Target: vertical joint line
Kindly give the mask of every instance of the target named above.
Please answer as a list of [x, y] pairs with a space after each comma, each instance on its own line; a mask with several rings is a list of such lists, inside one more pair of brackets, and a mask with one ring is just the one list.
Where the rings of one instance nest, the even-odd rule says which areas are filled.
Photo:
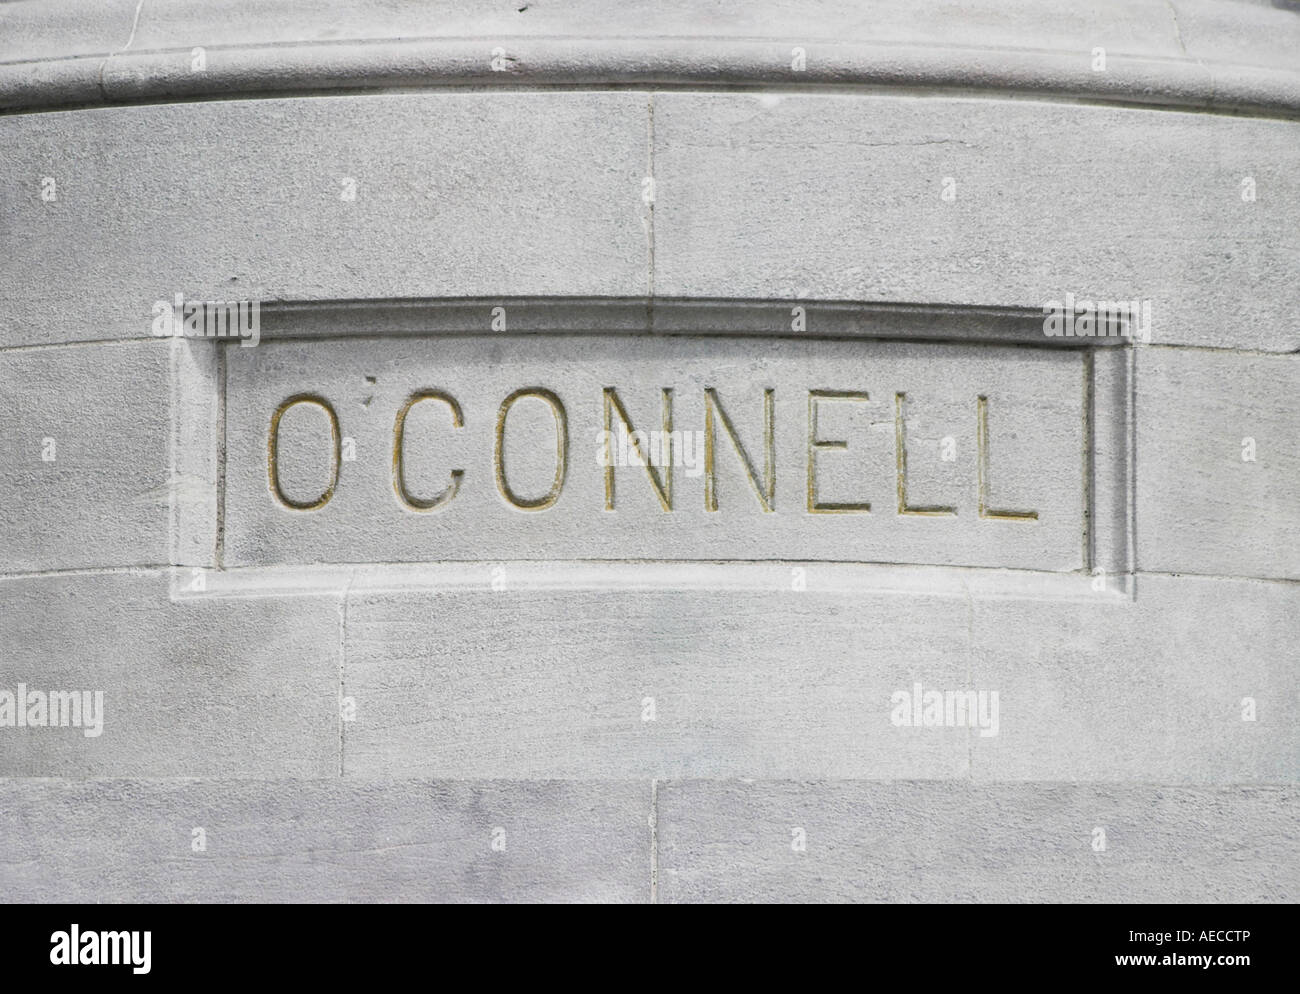
[[345, 687], [345, 664], [347, 613], [350, 590], [356, 575], [355, 570], [349, 572], [348, 577], [343, 586], [339, 609], [340, 624], [339, 629], [337, 691], [335, 705], [338, 724], [338, 774], [340, 778], [344, 776], [345, 746], [345, 732], [343, 716], [343, 703]]
[[1125, 465], [1128, 476], [1126, 494], [1127, 513], [1126, 532], [1128, 547], [1125, 551], [1124, 559], [1130, 579], [1130, 595], [1135, 601], [1137, 594], [1138, 551], [1137, 540], [1137, 467], [1138, 462], [1137, 445], [1137, 351], [1135, 340], [1130, 338], [1128, 349], [1127, 375], [1128, 379], [1125, 395], [1125, 415], [1127, 442]]
[[1093, 525], [1096, 512], [1095, 433], [1096, 420], [1094, 416], [1095, 392], [1095, 374], [1094, 351], [1086, 349], [1083, 355], [1083, 506], [1082, 511], [1083, 539], [1083, 551], [1082, 555], [1085, 572], [1091, 574], [1096, 565], [1095, 532]]
[[224, 536], [226, 513], [227, 412], [226, 407], [227, 383], [227, 360], [226, 345], [217, 342], [217, 410], [219, 429], [216, 465], [216, 516], [214, 560], [217, 569], [224, 569]]
[[650, 840], [650, 904], [657, 904], [658, 890], [658, 851], [657, 828], [657, 779], [652, 778], [651, 785], [651, 805], [649, 818]]
[[169, 350], [168, 356], [169, 428], [170, 433], [168, 459], [167, 493], [168, 505], [168, 565], [172, 567], [172, 594], [175, 594], [177, 572], [180, 566], [180, 521], [177, 491], [180, 484], [178, 462], [181, 445], [181, 415], [179, 409], [179, 401], [177, 339], [169, 338], [166, 344]]
[[648, 118], [647, 122], [648, 150], [648, 172], [651, 183], [651, 195], [647, 213], [647, 240], [648, 256], [647, 293], [649, 300], [650, 315], [652, 320], [651, 330], [653, 330], [653, 313], [655, 290], [655, 210], [658, 193], [655, 171], [655, 95], [652, 91], [648, 96]]

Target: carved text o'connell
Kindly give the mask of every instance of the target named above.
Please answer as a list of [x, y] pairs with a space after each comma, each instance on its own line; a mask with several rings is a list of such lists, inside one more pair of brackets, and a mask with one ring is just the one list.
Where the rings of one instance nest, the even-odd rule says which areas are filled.
[[[602, 469], [606, 483], [604, 511], [616, 511], [614, 482], [619, 465], [643, 467], [665, 513], [673, 511], [673, 467], [693, 468], [702, 457], [705, 510], [717, 513], [715, 454], [719, 447], [719, 422], [763, 512], [775, 512], [776, 449], [773, 410], [776, 387], [763, 389], [763, 428], [759, 447], [763, 454], [763, 470], [757, 470], [714, 387], [705, 388], [706, 421], [699, 435], [702, 444], [692, 445], [688, 429], [672, 428], [672, 388], [662, 387], [664, 429], [637, 429], [620, 400], [617, 387], [605, 387], [602, 392], [606, 419], [597, 436], [596, 462]], [[502, 401], [497, 420], [493, 464], [498, 491], [507, 505], [522, 510], [547, 510], [559, 502], [566, 474], [570, 438], [565, 405], [556, 393], [543, 388], [521, 388]], [[555, 415], [556, 476], [549, 491], [537, 500], [516, 496], [508, 482], [503, 455], [507, 411], [524, 396], [543, 399]], [[420, 499], [409, 492], [405, 483], [403, 430], [407, 415], [416, 402], [438, 400], [450, 408], [456, 430], [466, 427], [457, 398], [443, 390], [428, 389], [415, 392], [398, 410], [394, 426], [392, 460], [394, 489], [403, 508], [419, 512], [446, 508], [460, 490], [466, 470], [450, 468], [446, 487], [431, 499]], [[816, 419], [821, 405], [839, 402], [871, 402], [867, 392], [813, 390], [807, 391], [807, 513], [870, 513], [871, 501], [822, 502], [817, 495], [817, 456], [820, 449], [848, 449], [848, 439], [820, 439]], [[333, 456], [333, 481], [318, 500], [298, 503], [286, 497], [280, 488], [277, 470], [278, 426], [283, 413], [294, 404], [312, 403], [326, 410], [334, 427], [329, 444], [337, 447], [339, 418], [327, 401], [301, 395], [282, 402], [272, 415], [268, 439], [268, 473], [274, 498], [289, 510], [318, 511], [331, 500], [339, 477], [337, 456]], [[1036, 510], [993, 510], [988, 491], [989, 454], [988, 397], [978, 396], [972, 405], [978, 475], [974, 490], [979, 517], [1028, 522], [1038, 519]], [[903, 410], [904, 392], [893, 393], [898, 514], [928, 516], [958, 515], [957, 506], [915, 507], [907, 503], [907, 456]]]
[[974, 565], [1071, 571], [1083, 568], [1087, 517], [1088, 366], [1079, 352], [1009, 346], [837, 339], [610, 336], [604, 335], [275, 340], [230, 352], [227, 359], [224, 542], [227, 564], [537, 560], [812, 560]]

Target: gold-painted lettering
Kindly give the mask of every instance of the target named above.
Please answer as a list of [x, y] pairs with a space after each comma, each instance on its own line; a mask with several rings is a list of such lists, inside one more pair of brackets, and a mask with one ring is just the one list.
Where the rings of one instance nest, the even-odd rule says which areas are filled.
[[[543, 388], [524, 388], [515, 391], [504, 400], [499, 410], [496, 425], [494, 458], [496, 482], [502, 497], [514, 507], [528, 511], [538, 511], [547, 509], [554, 505], [559, 498], [567, 472], [567, 459], [569, 443], [566, 412], [557, 394]], [[538, 499], [524, 499], [514, 493], [507, 482], [504, 461], [505, 426], [509, 410], [515, 402], [525, 397], [533, 397], [544, 401], [549, 407], [555, 421], [556, 435], [556, 467], [552, 488]]]
[[764, 392], [764, 466], [763, 483], [761, 487], [752, 463], [737, 435], [734, 426], [723, 407], [715, 389], [710, 387], [705, 389], [705, 509], [711, 512], [718, 510], [715, 469], [716, 432], [714, 419], [716, 414], [740, 459], [751, 486], [759, 500], [763, 511], [768, 514], [774, 511], [775, 482], [774, 389], [768, 387]]
[[956, 507], [935, 505], [913, 507], [908, 505], [906, 488], [907, 456], [903, 411], [906, 394], [902, 392], [895, 392], [895, 418], [898, 514], [903, 515], [926, 516], [948, 516], [956, 514]]
[[977, 412], [978, 513], [981, 518], [1016, 521], [1038, 520], [1038, 512], [1033, 510], [1023, 511], [990, 509], [988, 505], [989, 477], [988, 463], [989, 459], [988, 397], [979, 395], [977, 403]]
[[[628, 443], [638, 456], [637, 461], [644, 466], [664, 512], [672, 512], [673, 459], [662, 457], [664, 446], [661, 441], [660, 449], [662, 468], [662, 476], [655, 470], [651, 454], [642, 450], [640, 439], [641, 435], [637, 433], [614, 387], [606, 387], [603, 392], [604, 439], [607, 447], [614, 444], [613, 418], [616, 413], [628, 435]], [[604, 487], [605, 491], [605, 511], [615, 510], [615, 461], [607, 449], [605, 463]], [[672, 389], [662, 387], [662, 439], [669, 439], [672, 435]]]
[[[318, 396], [310, 394], [299, 394], [286, 399], [272, 414], [268, 438], [268, 472], [270, 487], [277, 500], [286, 507], [296, 510], [316, 510], [326, 505], [332, 497], [338, 482], [341, 463], [341, 438], [337, 416], [328, 401]], [[316, 500], [303, 502], [294, 501], [283, 492], [280, 484], [278, 466], [279, 425], [282, 417], [290, 408], [299, 404], [309, 404], [322, 408], [329, 418], [332, 443], [332, 469], [330, 483]]]
[[408, 509], [420, 512], [432, 511], [448, 503], [456, 496], [464, 475], [463, 469], [453, 469], [450, 474], [450, 482], [440, 493], [429, 499], [419, 498], [411, 494], [406, 485], [404, 465], [404, 434], [407, 415], [416, 404], [427, 401], [436, 401], [445, 404], [451, 411], [453, 426], [458, 429], [463, 427], [463, 418], [461, 408], [453, 396], [436, 391], [429, 390], [415, 393], [401, 407], [395, 419], [393, 451], [393, 486], [399, 501]]
[[816, 476], [816, 454], [819, 450], [832, 449], [848, 449], [848, 441], [820, 439], [818, 428], [818, 403], [843, 401], [868, 402], [868, 392], [849, 391], [811, 390], [809, 393], [808, 410], [807, 500], [808, 513], [870, 513], [870, 502], [823, 502], [819, 500]]

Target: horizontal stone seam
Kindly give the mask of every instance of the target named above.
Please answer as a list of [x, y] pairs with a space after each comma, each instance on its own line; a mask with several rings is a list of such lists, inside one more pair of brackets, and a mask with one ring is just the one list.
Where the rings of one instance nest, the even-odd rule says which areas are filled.
[[[690, 332], [676, 329], [657, 331], [648, 329], [603, 331], [586, 329], [498, 332], [487, 332], [467, 328], [449, 330], [439, 329], [428, 332], [426, 337], [481, 336], [484, 340], [517, 337], [531, 337], [647, 335], [664, 338], [702, 336], [725, 338], [795, 338], [803, 340], [852, 340], [1000, 347], [1017, 346], [1051, 348], [1063, 351], [1091, 348], [1086, 344], [1063, 346], [1044, 338], [1043, 344], [1021, 340], [953, 336], [949, 337], [916, 338], [866, 334], [820, 335], [814, 332], [803, 332], [742, 330], [734, 332]], [[0, 345], [0, 356], [77, 347], [122, 345], [170, 341], [149, 335], [97, 339], [91, 338], [55, 342]], [[1300, 348], [1274, 351], [1257, 349], [1182, 343], [1152, 343], [1133, 348], [1138, 352], [1149, 349], [1183, 352], [1199, 352], [1247, 358], [1283, 358], [1300, 356]], [[336, 341], [340, 339], [408, 339], [421, 337], [421, 332], [394, 332], [378, 331], [373, 333], [322, 334], [308, 333], [284, 334], [263, 332], [260, 339], [265, 342]], [[792, 304], [814, 305], [817, 301], [792, 301]], [[1131, 346], [1109, 346], [1123, 349]]]
[[[968, 566], [916, 563], [881, 563], [853, 560], [515, 560], [485, 557], [477, 560], [381, 562], [278, 564], [274, 566], [240, 566], [223, 569], [192, 564], [138, 564], [123, 566], [69, 568], [18, 572], [0, 571], [0, 583], [56, 577], [123, 575], [165, 577], [172, 572], [238, 573], [248, 570], [261, 571], [271, 567], [310, 570], [315, 568], [361, 570], [389, 567], [412, 569], [444, 562], [459, 566], [510, 564], [516, 562], [541, 568], [549, 564], [582, 565], [589, 563], [596, 565], [623, 564], [633, 568], [642, 565], [786, 565], [790, 564], [835, 567], [909, 567], [955, 570], [997, 571], [998, 567]], [[1295, 585], [1300, 584], [1300, 578], [1201, 573], [1186, 570], [1174, 571], [1141, 571], [1113, 574], [1139, 580], [1143, 577]], [[1091, 574], [1086, 571], [1059, 572], [1009, 569], [1005, 571], [1022, 576], [1087, 579]], [[296, 593], [291, 596], [319, 596], [337, 600], [340, 591], [324, 588], [318, 593]], [[879, 593], [925, 596], [925, 592], [907, 592], [883, 589]], [[270, 597], [291, 595], [268, 592], [250, 592], [247, 596]], [[579, 592], [571, 587], [555, 587], [556, 591]], [[1002, 595], [1007, 599], [1025, 599], [1013, 594]], [[747, 592], [760, 593], [765, 591], [746, 587]], [[664, 592], [672, 592], [672, 587], [655, 588]], [[184, 599], [203, 600], [203, 594]], [[812, 594], [837, 592], [813, 590]], [[543, 590], [548, 588], [537, 586], [529, 590]], [[463, 587], [467, 591], [479, 588]]]
[[602, 777], [502, 777], [396, 776], [344, 774], [327, 777], [261, 776], [117, 776], [100, 774], [82, 777], [38, 775], [29, 776], [0, 774], [0, 788], [15, 785], [79, 786], [96, 783], [126, 785], [131, 784], [171, 786], [237, 784], [288, 784], [334, 786], [346, 782], [362, 785], [440, 784], [505, 786], [550, 784], [558, 786], [588, 785], [656, 785], [657, 791], [680, 784], [715, 784], [750, 788], [766, 785], [807, 786], [890, 786], [922, 788], [965, 786], [970, 792], [988, 788], [1031, 789], [1070, 789], [1115, 787], [1221, 793], [1255, 791], [1277, 794], [1300, 793], [1300, 781], [1195, 781], [1101, 780], [969, 779], [963, 776], [924, 778], [856, 777], [749, 777], [736, 775], [709, 777], [642, 777], [624, 776]]

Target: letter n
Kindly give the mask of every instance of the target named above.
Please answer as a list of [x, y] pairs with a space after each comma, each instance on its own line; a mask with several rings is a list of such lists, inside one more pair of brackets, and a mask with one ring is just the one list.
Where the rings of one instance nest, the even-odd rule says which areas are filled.
[[[673, 477], [671, 460], [667, 460], [662, 467], [662, 476], [655, 468], [648, 452], [643, 452], [630, 418], [614, 387], [605, 387], [603, 393], [604, 430], [612, 436], [615, 413], [629, 434], [629, 443], [637, 452], [664, 511], [672, 512], [672, 485]], [[662, 387], [662, 420], [664, 437], [670, 436], [672, 431], [672, 389]], [[605, 468], [605, 510], [615, 510], [615, 467], [608, 464]]]
[[775, 476], [774, 405], [774, 389], [768, 387], [764, 392], [764, 474], [761, 488], [752, 463], [736, 434], [734, 426], [721, 404], [715, 389], [710, 387], [705, 389], [705, 493], [706, 511], [717, 511], [715, 463], [716, 438], [715, 415], [722, 425], [740, 459], [749, 481], [765, 513], [774, 512]]

